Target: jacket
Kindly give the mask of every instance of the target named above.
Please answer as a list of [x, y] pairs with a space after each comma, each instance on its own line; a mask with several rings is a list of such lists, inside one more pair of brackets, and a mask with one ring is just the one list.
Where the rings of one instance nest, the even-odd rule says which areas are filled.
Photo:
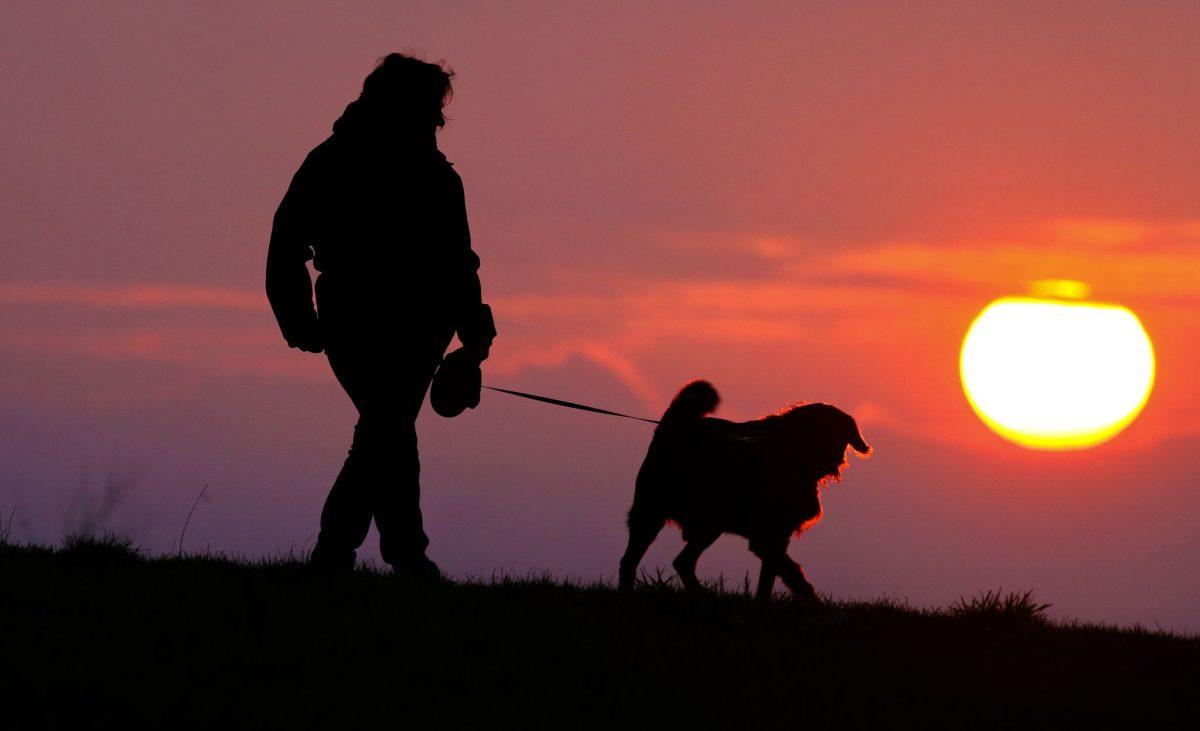
[[[335, 126], [333, 135], [310, 152], [296, 173], [274, 217], [266, 268], [266, 292], [281, 332], [291, 346], [310, 340], [315, 333], [354, 327], [376, 330], [401, 324], [458, 333], [464, 344], [487, 346], [492, 336], [489, 311], [484, 323], [478, 257], [472, 249], [462, 180], [434, 143], [433, 135], [410, 135], [352, 118], [353, 104]], [[317, 309], [313, 303], [313, 288], [306, 264], [310, 259], [318, 272]]]

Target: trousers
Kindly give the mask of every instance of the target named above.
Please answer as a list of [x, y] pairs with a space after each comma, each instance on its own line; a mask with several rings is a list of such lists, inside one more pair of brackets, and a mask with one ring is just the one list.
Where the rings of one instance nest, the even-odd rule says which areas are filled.
[[326, 356], [337, 379], [352, 401], [359, 414], [348, 455], [328, 495], [321, 514], [319, 535], [310, 560], [315, 564], [334, 569], [350, 569], [374, 519], [380, 538], [380, 550], [384, 561], [394, 567], [423, 557], [428, 543], [420, 508], [420, 466], [415, 422], [438, 363], [452, 336], [451, 329], [424, 329], [399, 339], [394, 331], [390, 337], [366, 336], [356, 328], [333, 330], [323, 326]]

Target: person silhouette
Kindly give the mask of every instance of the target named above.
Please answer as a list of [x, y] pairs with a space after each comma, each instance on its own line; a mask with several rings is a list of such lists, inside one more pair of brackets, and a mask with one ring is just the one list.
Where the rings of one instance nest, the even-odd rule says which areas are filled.
[[[350, 450], [324, 504], [310, 565], [340, 571], [351, 571], [373, 518], [379, 531], [381, 555], [396, 573], [428, 581], [441, 576], [437, 566], [424, 554], [428, 543], [420, 513], [419, 464], [415, 421], [437, 367], [456, 332], [463, 346], [454, 356], [477, 367], [488, 357], [495, 334], [490, 308], [482, 302], [478, 257], [471, 247], [462, 180], [436, 145], [436, 132], [446, 124], [442, 109], [452, 96], [452, 70], [395, 52], [384, 57], [366, 78], [360, 95], [334, 123], [332, 135], [310, 152], [295, 175], [274, 217], [266, 266], [266, 292], [286, 344], [310, 353], [324, 352], [334, 374], [359, 413]], [[311, 259], [318, 274], [314, 288], [306, 263]]]

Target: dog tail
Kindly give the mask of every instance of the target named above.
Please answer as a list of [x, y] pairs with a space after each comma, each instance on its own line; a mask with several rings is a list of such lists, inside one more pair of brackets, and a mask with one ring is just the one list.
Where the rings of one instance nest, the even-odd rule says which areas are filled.
[[702, 380], [695, 380], [685, 385], [675, 397], [662, 417], [662, 424], [684, 420], [698, 420], [716, 411], [720, 400], [719, 394], [710, 382]]

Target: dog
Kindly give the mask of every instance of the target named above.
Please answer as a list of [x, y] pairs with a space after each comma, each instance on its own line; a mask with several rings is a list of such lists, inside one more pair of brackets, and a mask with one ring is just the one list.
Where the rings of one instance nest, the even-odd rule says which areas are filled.
[[777, 575], [797, 599], [817, 602], [816, 592], [797, 563], [786, 554], [789, 540], [817, 522], [822, 513], [818, 489], [829, 480], [840, 480], [850, 449], [865, 457], [871, 452], [852, 416], [823, 403], [798, 404], [754, 421], [738, 423], [709, 416], [715, 412], [721, 397], [708, 381], [698, 380], [684, 385], [663, 415], [638, 474], [633, 503], [628, 515], [629, 541], [619, 567], [619, 589], [631, 591], [640, 560], [668, 520], [679, 526], [686, 545], [672, 564], [686, 590], [701, 589], [695, 570], [699, 556], [725, 532], [749, 538], [749, 549], [762, 561], [756, 595], [759, 600], [770, 600]]

